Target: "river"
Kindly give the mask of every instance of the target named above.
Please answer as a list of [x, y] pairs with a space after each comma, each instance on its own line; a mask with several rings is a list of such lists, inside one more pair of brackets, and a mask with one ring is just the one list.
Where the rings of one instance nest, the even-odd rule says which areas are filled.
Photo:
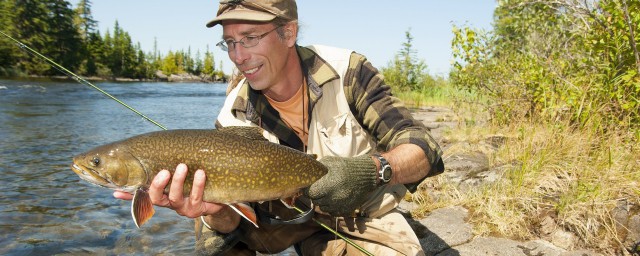
[[[138, 230], [131, 218], [129, 202], [112, 198], [112, 190], [95, 186], [83, 181], [69, 169], [72, 156], [96, 146], [135, 135], [161, 129], [88, 86], [69, 81], [0, 80], [0, 212], [0, 255], [76, 255], [80, 254], [121, 255], [193, 254], [194, 245], [193, 221], [167, 209], [156, 207], [156, 216]], [[225, 96], [225, 84], [175, 83], [122, 83], [100, 82], [95, 84], [129, 105], [170, 129], [189, 128], [212, 128]]]

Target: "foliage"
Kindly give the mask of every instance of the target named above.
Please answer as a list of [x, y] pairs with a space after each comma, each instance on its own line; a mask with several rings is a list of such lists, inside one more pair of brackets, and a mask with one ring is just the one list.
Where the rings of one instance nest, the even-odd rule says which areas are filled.
[[387, 67], [380, 68], [386, 83], [390, 85], [395, 93], [402, 95], [413, 95], [408, 97], [412, 98], [414, 103], [419, 105], [422, 98], [434, 96], [438, 85], [445, 85], [444, 78], [434, 78], [426, 72], [427, 66], [424, 61], [416, 57], [417, 53], [413, 47], [413, 38], [409, 29], [405, 33], [405, 37], [406, 41], [402, 44], [402, 49], [396, 55], [393, 61], [389, 62]]
[[[579, 243], [602, 251], [606, 254], [620, 254], [626, 244], [623, 223], [612, 217], [622, 201], [638, 207], [638, 143], [640, 136], [640, 57], [638, 53], [640, 14], [640, 2], [625, 0], [584, 1], [580, 0], [500, 0], [494, 14], [494, 29], [488, 32], [464, 26], [454, 26], [452, 46], [455, 60], [450, 77], [451, 85], [482, 96], [495, 130], [483, 137], [506, 134], [508, 142], [489, 157], [493, 166], [503, 166], [504, 178], [473, 192], [462, 195], [459, 191], [451, 191], [452, 200], [473, 209], [472, 220], [483, 234], [492, 233], [524, 239], [552, 236], [540, 228], [542, 222], [551, 223], [559, 230], [571, 232], [579, 238]], [[475, 129], [467, 133], [481, 137]], [[443, 200], [440, 204], [452, 204]]]
[[640, 60], [637, 43], [640, 39], [637, 30], [640, 23], [640, 2], [623, 0], [583, 1], [572, 0], [554, 1], [532, 0], [501, 0], [494, 13], [494, 30], [490, 33], [469, 28], [454, 26], [453, 53], [456, 60], [450, 77], [453, 84], [471, 90], [476, 90], [491, 97], [495, 103], [489, 106], [494, 122], [505, 123], [523, 118], [545, 122], [567, 120], [578, 126], [600, 127], [604, 130], [627, 128], [638, 129], [640, 121]]
[[[168, 53], [165, 60], [157, 50], [157, 41], [152, 52], [146, 54], [139, 43], [134, 43], [131, 36], [116, 21], [112, 31], [107, 30], [103, 35], [96, 30], [97, 22], [93, 19], [91, 11], [91, 0], [80, 0], [74, 10], [66, 0], [46, 0], [42, 1], [26, 0], [0, 0], [0, 26], [1, 30], [79, 75], [96, 76], [107, 78], [121, 77], [139, 79], [154, 79], [156, 70], [162, 70], [165, 74], [182, 73], [201, 74], [207, 67], [197, 52], [194, 60], [190, 47], [186, 52], [182, 50]], [[60, 75], [57, 71], [44, 62], [31, 56], [4, 37], [0, 37], [0, 75], [28, 74], [33, 75]], [[207, 50], [205, 57], [213, 64], [213, 55]], [[221, 71], [215, 71], [212, 64], [207, 71], [211, 74], [217, 72], [225, 76]]]

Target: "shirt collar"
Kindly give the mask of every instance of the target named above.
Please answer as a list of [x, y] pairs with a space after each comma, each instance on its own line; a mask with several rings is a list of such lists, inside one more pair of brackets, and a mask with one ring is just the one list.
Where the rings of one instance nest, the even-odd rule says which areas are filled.
[[[237, 96], [231, 109], [232, 114], [239, 119], [243, 114], [245, 119], [250, 121], [266, 130], [275, 134], [283, 144], [301, 150], [304, 146], [297, 136], [280, 118], [279, 114], [274, 108], [270, 106], [265, 96], [259, 91], [251, 89], [247, 80], [243, 80]], [[314, 105], [322, 96], [322, 86], [330, 81], [340, 78], [338, 74], [328, 63], [312, 50], [306, 47], [296, 46], [297, 51], [301, 61], [302, 71], [307, 80], [307, 85], [309, 89], [309, 97], [310, 101], [309, 112], [309, 116]]]

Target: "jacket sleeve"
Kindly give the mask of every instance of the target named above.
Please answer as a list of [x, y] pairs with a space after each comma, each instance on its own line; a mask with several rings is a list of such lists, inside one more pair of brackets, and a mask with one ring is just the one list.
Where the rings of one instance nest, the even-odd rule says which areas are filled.
[[382, 74], [363, 56], [357, 53], [352, 53], [348, 69], [344, 81], [344, 91], [351, 110], [361, 124], [376, 140], [379, 150], [388, 151], [401, 144], [414, 144], [423, 149], [431, 167], [430, 172], [419, 182], [405, 185], [411, 192], [415, 192], [419, 183], [425, 178], [439, 174], [445, 171], [440, 147], [430, 134], [429, 130], [420, 122], [414, 119], [410, 112], [398, 98], [392, 96], [390, 87], [384, 82]]

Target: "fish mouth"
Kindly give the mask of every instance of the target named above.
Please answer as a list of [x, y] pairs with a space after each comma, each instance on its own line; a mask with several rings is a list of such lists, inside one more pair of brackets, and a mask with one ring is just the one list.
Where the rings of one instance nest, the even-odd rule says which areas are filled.
[[82, 179], [96, 185], [103, 187], [114, 189], [119, 188], [113, 182], [101, 176], [98, 172], [93, 169], [73, 163], [71, 166], [72, 171], [73, 171]]

